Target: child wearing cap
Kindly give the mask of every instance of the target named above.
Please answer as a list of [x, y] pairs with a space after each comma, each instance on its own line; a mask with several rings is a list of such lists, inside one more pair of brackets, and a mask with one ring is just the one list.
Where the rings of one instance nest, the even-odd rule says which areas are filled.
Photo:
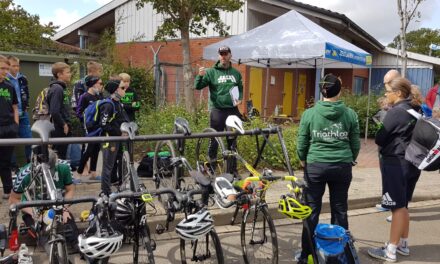
[[[79, 98], [78, 104], [76, 110], [77, 116], [83, 124], [83, 115], [84, 111], [90, 103], [100, 99], [100, 94], [102, 93], [103, 85], [102, 81], [100, 77], [94, 76], [89, 75], [84, 79], [86, 87], [88, 88], [87, 92], [82, 94]], [[83, 147], [79, 166], [77, 170], [79, 177], [84, 176], [84, 170], [86, 170], [91, 177], [90, 180], [99, 180], [99, 176], [97, 176], [96, 169], [97, 165], [97, 161], [100, 149], [100, 143], [88, 143], [87, 147]], [[90, 158], [90, 171], [87, 165], [87, 163]]]
[[[120, 77], [116, 75], [111, 77], [109, 81], [105, 86], [105, 90], [109, 93], [112, 103], [105, 103], [100, 105], [99, 110], [99, 125], [103, 130], [103, 136], [121, 136], [122, 134], [120, 129], [121, 123], [129, 121], [127, 116], [120, 101], [125, 95], [125, 91], [126, 89]], [[102, 174], [101, 189], [104, 194], [109, 195], [111, 192], [111, 184], [112, 172], [116, 166], [120, 143], [118, 142], [107, 142], [102, 145], [103, 157]]]
[[[327, 74], [320, 82], [320, 86], [323, 100], [316, 103], [314, 107], [308, 109], [302, 114], [297, 140], [297, 152], [304, 169], [304, 178], [308, 186], [306, 194], [306, 200], [312, 209], [312, 213], [309, 218], [309, 230], [315, 230], [319, 220], [319, 215], [321, 210], [322, 200], [326, 185], [329, 185], [331, 210], [331, 224], [337, 224], [348, 230], [348, 191], [352, 178], [352, 164], [354, 164], [360, 149], [360, 134], [357, 114], [339, 99], [341, 91], [341, 81], [332, 74]], [[308, 243], [309, 239], [307, 230], [303, 229], [302, 240], [302, 253], [297, 257], [298, 263], [307, 263], [307, 256], [313, 252]]]

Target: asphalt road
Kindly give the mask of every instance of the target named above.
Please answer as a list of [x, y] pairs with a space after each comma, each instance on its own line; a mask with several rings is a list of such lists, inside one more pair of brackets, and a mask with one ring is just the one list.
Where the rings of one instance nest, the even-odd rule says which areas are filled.
[[[398, 256], [399, 263], [440, 263], [440, 200], [413, 203], [410, 207], [411, 221], [409, 242], [411, 251], [411, 256], [406, 257]], [[381, 261], [374, 260], [367, 255], [366, 250], [370, 247], [374, 247], [381, 246], [388, 238], [390, 224], [384, 220], [389, 214], [386, 212], [378, 212], [373, 208], [367, 208], [350, 211], [350, 228], [356, 239], [356, 245], [361, 263], [381, 263]], [[288, 219], [275, 220], [279, 244], [279, 263], [294, 263], [293, 256], [293, 252], [299, 248], [299, 241], [301, 233], [301, 224]], [[216, 228], [220, 236], [225, 258], [225, 263], [243, 263], [241, 255], [239, 228], [238, 226], [220, 226]], [[157, 248], [155, 252], [155, 257], [156, 263], [180, 263], [179, 246], [179, 241], [173, 231], [162, 235], [155, 235], [154, 239], [157, 241]], [[119, 264], [128, 263], [132, 263], [131, 245], [125, 245], [117, 254], [110, 259], [110, 263], [115, 263]], [[42, 252], [35, 252], [36, 257], [33, 263], [43, 263], [46, 258]], [[324, 214], [321, 218], [322, 222], [329, 222], [329, 214]], [[76, 263], [84, 263], [76, 256], [72, 256]]]

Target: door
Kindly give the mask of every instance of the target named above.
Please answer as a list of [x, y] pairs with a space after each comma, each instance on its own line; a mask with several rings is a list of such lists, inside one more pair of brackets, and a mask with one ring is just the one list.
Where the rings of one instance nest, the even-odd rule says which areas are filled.
[[261, 114], [262, 112], [262, 102], [263, 76], [263, 70], [264, 69], [260, 68], [251, 67], [250, 70], [249, 93], [249, 99], [252, 100], [253, 105]]
[[300, 117], [305, 110], [305, 99], [306, 93], [307, 77], [305, 73], [300, 73], [299, 76], [298, 82], [297, 101], [297, 117]]
[[283, 100], [283, 105], [282, 114], [289, 116], [293, 115], [292, 114], [292, 108], [293, 88], [293, 73], [291, 72], [285, 72], [284, 77], [284, 81]]

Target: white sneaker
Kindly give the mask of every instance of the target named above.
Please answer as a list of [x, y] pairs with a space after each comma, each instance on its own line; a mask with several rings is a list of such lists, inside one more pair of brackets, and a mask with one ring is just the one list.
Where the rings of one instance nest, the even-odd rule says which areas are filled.
[[382, 207], [382, 205], [380, 204], [376, 204], [375, 207], [378, 211], [389, 211], [390, 209]]
[[371, 257], [383, 260], [390, 262], [396, 262], [397, 260], [396, 254], [394, 254], [387, 249], [387, 247], [381, 247], [379, 248], [372, 248], [368, 249], [368, 253]]
[[387, 222], [391, 223], [392, 221], [392, 215], [391, 215], [387, 217], [386, 220]]
[[401, 255], [405, 256], [409, 256], [410, 254], [410, 250], [408, 246], [408, 243], [407, 242], [403, 242], [403, 244], [399, 243], [398, 248], [397, 246], [396, 252], [400, 254]]

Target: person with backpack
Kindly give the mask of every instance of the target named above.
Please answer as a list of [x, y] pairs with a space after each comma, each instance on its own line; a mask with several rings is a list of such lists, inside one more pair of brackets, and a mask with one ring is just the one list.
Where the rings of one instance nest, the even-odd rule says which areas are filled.
[[85, 79], [88, 75], [89, 76], [101, 77], [103, 69], [102, 65], [100, 63], [93, 61], [89, 61], [87, 64], [87, 75], [83, 78], [75, 82], [73, 87], [73, 91], [72, 95], [71, 102], [72, 109], [76, 112], [76, 109], [79, 104], [79, 99], [81, 95], [88, 91], [88, 87], [86, 85]]
[[[109, 93], [110, 97], [109, 96], [110, 101], [102, 103], [98, 106], [98, 126], [102, 131], [102, 135], [107, 136], [121, 136], [122, 134], [120, 127], [123, 122], [127, 122], [129, 121], [127, 116], [120, 101], [125, 95], [125, 91], [126, 89], [119, 76], [113, 76], [105, 86], [105, 90]], [[104, 194], [109, 195], [111, 192], [111, 188], [112, 172], [116, 166], [120, 143], [118, 142], [108, 142], [103, 144], [102, 145], [103, 157], [102, 172], [101, 189]]]
[[314, 232], [318, 223], [321, 210], [323, 196], [327, 185], [330, 193], [331, 223], [342, 227], [348, 231], [348, 192], [352, 177], [352, 166], [354, 165], [360, 149], [360, 134], [357, 114], [340, 100], [341, 88], [342, 84], [339, 78], [332, 74], [327, 74], [319, 83], [323, 100], [316, 103], [313, 107], [306, 110], [301, 117], [297, 141], [297, 153], [304, 168], [304, 178], [308, 185], [305, 191], [305, 202], [313, 209], [308, 221], [309, 228], [304, 227], [302, 234], [302, 251], [295, 256], [298, 263], [307, 263], [308, 256], [313, 252], [310, 243], [312, 234], [307, 231]]
[[414, 110], [420, 113], [420, 100], [419, 96], [413, 94], [410, 81], [402, 77], [398, 77], [391, 80], [385, 84], [385, 95], [389, 104], [392, 106], [388, 111], [383, 121], [383, 124], [377, 132], [375, 141], [379, 148], [380, 161], [380, 166], [382, 178], [382, 207], [390, 209], [392, 213], [392, 217], [389, 240], [384, 247], [374, 248], [369, 249], [368, 253], [371, 257], [393, 262], [397, 261], [396, 253], [407, 256], [411, 253], [408, 246], [409, 225], [410, 221], [408, 209], [408, 203], [411, 199], [421, 171], [410, 162], [405, 159], [405, 152], [411, 140], [412, 134], [417, 120], [407, 110]]
[[[7, 76], [7, 80], [12, 84], [13, 84], [17, 95], [19, 116], [19, 138], [32, 138], [32, 135], [29, 117], [27, 110], [29, 106], [29, 94], [28, 81], [26, 77], [20, 71], [20, 61], [17, 57], [13, 56], [7, 56], [10, 64], [10, 68], [9, 72]], [[30, 162], [31, 152], [31, 146], [26, 144], [25, 149], [25, 153], [26, 163]], [[13, 168], [18, 168], [15, 153], [13, 153], [12, 160], [12, 164]]]
[[[12, 84], [6, 80], [6, 79], [10, 64], [8, 59], [0, 54], [0, 139], [15, 138], [18, 136], [18, 128], [19, 120], [17, 95]], [[11, 163], [11, 158], [14, 148], [13, 144], [10, 146], [0, 146], [0, 175], [3, 187], [3, 199], [8, 199], [11, 192], [12, 186]]]
[[124, 84], [126, 91], [125, 96], [121, 99], [121, 103], [123, 104], [125, 112], [126, 112], [128, 117], [130, 121], [135, 122], [136, 118], [135, 114], [140, 108], [140, 103], [136, 92], [134, 88], [130, 87], [131, 78], [129, 74], [125, 73], [120, 73], [119, 76]]
[[[70, 66], [63, 62], [57, 62], [52, 65], [52, 73], [55, 79], [55, 80], [50, 83], [46, 98], [50, 116], [55, 128], [51, 135], [53, 137], [71, 137], [71, 125], [70, 104], [67, 89], [67, 83], [69, 83], [71, 78]], [[56, 144], [54, 147], [60, 159], [66, 159], [68, 144]]]
[[[89, 105], [98, 100], [101, 99], [100, 95], [102, 92], [103, 83], [100, 77], [90, 76], [85, 77], [85, 81], [87, 88], [88, 86], [88, 91], [80, 96], [79, 100], [79, 104], [76, 110], [77, 116], [80, 120], [83, 125], [84, 123], [84, 111]], [[79, 177], [83, 177], [83, 175], [85, 168], [88, 172], [91, 180], [100, 180], [100, 176], [97, 176], [96, 170], [98, 157], [100, 149], [100, 143], [88, 143], [86, 147], [82, 150], [80, 162], [77, 172]], [[90, 171], [87, 167], [87, 163], [90, 158]]]

